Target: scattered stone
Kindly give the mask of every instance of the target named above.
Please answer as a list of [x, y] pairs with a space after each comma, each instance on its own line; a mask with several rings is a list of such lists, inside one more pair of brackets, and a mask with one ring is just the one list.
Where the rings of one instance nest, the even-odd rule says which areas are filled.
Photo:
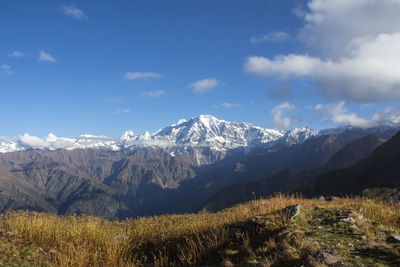
[[358, 226], [354, 224], [353, 224], [349, 227], [354, 230], [359, 230]]
[[335, 196], [328, 196], [330, 197], [326, 197], [326, 201], [333, 201], [337, 199]]
[[14, 236], [18, 234], [20, 232], [16, 231], [7, 231], [9, 232], [5, 232], [4, 235], [9, 236]]
[[324, 238], [325, 237], [329, 236], [331, 234], [329, 233], [321, 233], [320, 236]]
[[286, 215], [287, 215], [288, 219], [291, 219], [296, 216], [300, 213], [300, 204], [295, 204], [297, 205], [288, 206], [284, 208], [281, 212], [282, 213]]
[[390, 235], [386, 240], [386, 242], [391, 243], [399, 244], [400, 242], [400, 236], [398, 235]]
[[341, 256], [337, 255], [334, 255], [327, 252], [322, 252], [322, 257], [324, 261], [328, 264], [334, 264], [341, 263], [342, 261], [342, 260]]
[[325, 201], [326, 200], [324, 196], [319, 196], [318, 200], [321, 201]]
[[355, 223], [355, 221], [352, 217], [348, 217], [340, 220], [342, 221], [340, 222], [345, 222], [353, 224]]
[[350, 216], [351, 216], [360, 220], [364, 219], [364, 218], [363, 214], [353, 211], [350, 212]]
[[258, 215], [250, 219], [252, 222], [256, 223], [260, 221], [260, 220], [264, 218], [264, 216], [260, 215]]

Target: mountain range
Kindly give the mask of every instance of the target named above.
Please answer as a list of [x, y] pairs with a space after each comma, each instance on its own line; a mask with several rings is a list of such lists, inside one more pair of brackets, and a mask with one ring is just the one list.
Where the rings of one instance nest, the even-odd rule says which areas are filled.
[[[76, 138], [59, 138], [51, 134], [43, 139], [25, 134], [14, 140], [7, 138], [0, 138], [0, 199], [0, 211], [11, 209], [24, 209], [53, 212], [59, 214], [87, 214], [113, 218], [120, 218], [169, 213], [178, 213], [198, 211], [206, 206], [216, 208], [241, 201], [240, 194], [234, 194], [234, 200], [230, 201], [232, 193], [219, 193], [220, 192], [239, 192], [231, 189], [236, 185], [241, 186], [263, 180], [269, 181], [262, 187], [264, 196], [278, 191], [283, 192], [311, 181], [322, 170], [343, 167], [369, 155], [377, 145], [393, 136], [400, 128], [392, 126], [363, 129], [352, 127], [342, 127], [317, 131], [303, 126], [289, 131], [262, 128], [246, 123], [227, 122], [208, 115], [202, 115], [187, 121], [183, 120], [151, 134], [136, 135], [131, 131], [127, 131], [118, 139], [109, 138], [102, 136], [82, 135]], [[352, 153], [343, 152], [344, 147], [372, 135], [376, 139], [353, 144]], [[224, 199], [224, 203], [220, 204], [218, 193]]]
[[220, 120], [210, 115], [201, 115], [188, 121], [183, 119], [174, 124], [164, 128], [152, 134], [146, 131], [143, 135], [135, 135], [132, 130], [125, 131], [119, 139], [110, 138], [103, 136], [97, 136], [86, 134], [73, 138], [57, 137], [52, 133], [43, 139], [26, 134], [19, 136], [17, 140], [12, 140], [5, 137], [0, 137], [0, 152], [4, 153], [6, 152], [23, 151], [31, 149], [55, 150], [60, 149], [72, 150], [74, 149], [95, 148], [118, 151], [128, 149], [134, 149], [138, 147], [155, 147], [172, 148], [178, 151], [188, 147], [207, 147], [213, 150], [223, 152], [240, 147], [252, 147], [279, 142], [301, 143], [309, 138], [318, 134], [318, 132], [306, 127], [297, 128], [290, 131], [261, 128], [248, 123], [237, 123]]

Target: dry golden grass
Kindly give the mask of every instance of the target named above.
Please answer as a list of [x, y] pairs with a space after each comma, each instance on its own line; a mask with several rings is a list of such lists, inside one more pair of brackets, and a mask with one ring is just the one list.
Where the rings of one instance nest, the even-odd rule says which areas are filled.
[[[272, 213], [290, 205], [299, 203], [305, 207], [323, 206], [328, 207], [341, 207], [359, 210], [368, 218], [386, 225], [399, 226], [399, 218], [400, 210], [399, 206], [392, 203], [385, 203], [362, 198], [343, 198], [328, 202], [322, 202], [315, 199], [306, 199], [296, 196], [277, 195], [276, 197], [266, 200], [257, 200], [215, 213], [207, 213], [176, 215], [170, 215], [132, 219], [121, 221], [112, 221], [90, 216], [72, 216], [62, 217], [45, 213], [29, 212], [8, 212], [0, 217], [0, 236], [4, 242], [14, 242], [19, 239], [22, 246], [33, 246], [36, 251], [32, 257], [18, 256], [35, 265], [78, 266], [140, 266], [146, 263], [153, 263], [157, 266], [190, 265], [203, 261], [206, 254], [212, 257], [213, 253], [225, 244], [227, 239], [226, 225], [237, 222], [243, 222], [256, 215]], [[0, 266], [12, 260], [12, 256], [0, 258]], [[229, 261], [225, 261], [225, 265], [229, 266]]]

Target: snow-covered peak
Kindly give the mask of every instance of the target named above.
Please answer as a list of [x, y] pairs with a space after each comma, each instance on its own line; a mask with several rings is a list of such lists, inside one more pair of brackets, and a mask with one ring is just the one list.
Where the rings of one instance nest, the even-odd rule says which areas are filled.
[[303, 143], [308, 139], [318, 135], [333, 133], [337, 134], [349, 128], [344, 127], [317, 132], [307, 127], [300, 127], [288, 131], [262, 128], [248, 123], [227, 122], [210, 115], [202, 115], [188, 120], [181, 120], [152, 134], [146, 131], [143, 135], [135, 135], [133, 131], [129, 130], [122, 134], [120, 138], [116, 139], [100, 136], [85, 134], [72, 138], [68, 138], [58, 137], [53, 134], [49, 134], [46, 138], [41, 138], [27, 134], [21, 135], [16, 140], [0, 137], [0, 152], [2, 153], [30, 149], [45, 149], [49, 150], [64, 149], [72, 150], [78, 148], [99, 148], [111, 150], [115, 150], [132, 149], [136, 147], [145, 147], [152, 146], [166, 148], [172, 153], [192, 147], [207, 147], [215, 151], [225, 152], [231, 149], [242, 147], [250, 148], [262, 145], [273, 145], [279, 143], [284, 143], [289, 145]]
[[186, 122], [188, 121], [185, 119], [181, 119], [179, 120], [178, 121], [178, 122], [174, 124], [170, 125], [172, 126], [176, 126]]
[[132, 130], [128, 130], [126, 131], [122, 134], [122, 135], [119, 140], [122, 142], [132, 140], [130, 139], [135, 138], [135, 135], [133, 131]]
[[301, 127], [292, 129], [292, 130], [287, 131], [283, 138], [282, 138], [285, 143], [290, 145], [293, 144], [299, 144], [303, 143], [308, 139], [310, 138], [318, 135], [318, 132], [308, 127], [302, 126]]
[[47, 141], [51, 141], [49, 142], [53, 141], [56, 141], [58, 139], [54, 134], [50, 133], [48, 135], [44, 140]]
[[156, 140], [161, 140], [168, 141], [176, 145], [187, 146], [208, 146], [215, 150], [225, 151], [229, 149], [240, 147], [252, 146], [273, 141], [283, 136], [284, 132], [277, 130], [266, 129], [254, 126], [248, 123], [239, 123], [220, 120], [210, 115], [201, 115], [198, 117], [193, 118], [186, 122], [169, 126], [157, 132], [153, 137]]
[[0, 153], [4, 153], [16, 151], [18, 150], [18, 144], [15, 142], [5, 137], [1, 137], [0, 135]]

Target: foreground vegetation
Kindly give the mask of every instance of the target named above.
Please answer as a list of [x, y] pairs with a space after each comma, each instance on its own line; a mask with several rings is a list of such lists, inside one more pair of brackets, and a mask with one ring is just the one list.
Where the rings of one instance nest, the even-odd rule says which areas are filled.
[[[323, 201], [315, 199], [304, 199], [300, 197], [279, 195], [271, 199], [254, 201], [215, 213], [206, 213], [160, 216], [117, 221], [112, 221], [90, 216], [76, 216], [60, 217], [52, 214], [19, 211], [6, 213], [0, 217], [0, 266], [142, 266], [146, 264], [157, 266], [205, 265], [248, 266], [323, 266], [338, 260], [349, 265], [378, 265], [387, 266], [400, 264], [400, 249], [398, 243], [386, 241], [393, 235], [397, 236], [400, 224], [400, 207], [395, 204], [371, 200], [364, 198], [342, 198], [331, 201]], [[301, 204], [301, 213], [292, 220], [287, 219], [286, 215], [278, 212], [288, 205]]]

